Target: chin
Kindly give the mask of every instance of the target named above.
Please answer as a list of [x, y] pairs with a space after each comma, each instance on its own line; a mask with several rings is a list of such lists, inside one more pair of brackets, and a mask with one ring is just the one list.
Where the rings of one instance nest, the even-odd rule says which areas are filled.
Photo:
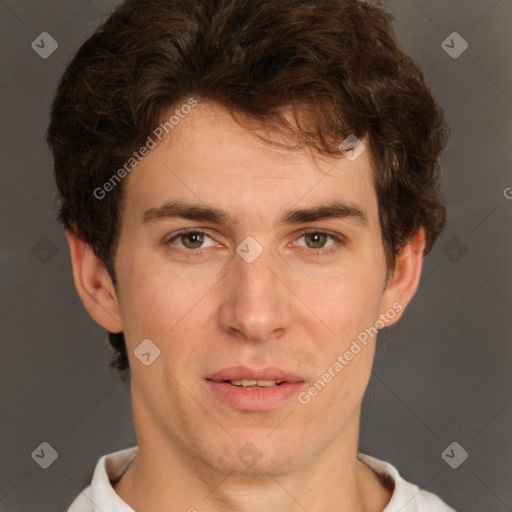
[[239, 433], [223, 445], [210, 446], [208, 451], [214, 449], [215, 453], [210, 452], [209, 465], [224, 474], [230, 474], [242, 477], [266, 477], [270, 474], [275, 476], [288, 474], [298, 469], [314, 457], [309, 444], [298, 439], [293, 439], [285, 435], [278, 436], [273, 433], [274, 439], [270, 439], [268, 432], [264, 434], [260, 433], [256, 435], [243, 435]]

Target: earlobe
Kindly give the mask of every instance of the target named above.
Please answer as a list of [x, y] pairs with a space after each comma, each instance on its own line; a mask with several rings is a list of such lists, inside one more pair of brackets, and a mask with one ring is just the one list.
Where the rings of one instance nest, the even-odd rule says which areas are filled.
[[69, 246], [73, 270], [73, 277], [77, 291], [84, 305], [92, 318], [100, 325], [111, 332], [121, 332], [122, 328], [116, 292], [114, 286], [103, 262], [97, 257], [89, 244], [84, 241], [71, 231], [67, 231], [66, 235]]
[[[424, 250], [426, 242], [424, 229], [420, 228], [408, 244], [401, 249], [397, 256], [394, 269], [382, 298], [380, 316], [388, 318], [386, 325], [391, 325], [398, 321], [406, 307], [409, 303], [416, 292], [420, 281]], [[390, 309], [394, 309], [398, 314], [389, 315], [385, 315]], [[397, 305], [401, 306], [399, 309]]]

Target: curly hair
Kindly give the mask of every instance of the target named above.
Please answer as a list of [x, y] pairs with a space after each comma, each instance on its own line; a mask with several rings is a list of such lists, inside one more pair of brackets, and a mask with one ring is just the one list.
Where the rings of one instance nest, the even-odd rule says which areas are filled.
[[[59, 221], [91, 246], [115, 281], [114, 260], [119, 234], [123, 185], [122, 181], [100, 200], [94, 194], [146, 140], [168, 111], [190, 96], [215, 102], [229, 110], [235, 118], [256, 121], [321, 154], [339, 155], [339, 143], [351, 134], [366, 140], [373, 171], [383, 243], [388, 269], [393, 269], [397, 253], [421, 227], [425, 230], [427, 255], [445, 224], [446, 211], [441, 199], [439, 158], [448, 138], [448, 128], [443, 113], [415, 62], [398, 47], [392, 25], [394, 18], [378, 1], [342, 0], [127, 0], [120, 4], [90, 38], [83, 43], [62, 76], [52, 106], [47, 140], [54, 156], [55, 177], [60, 199]], [[109, 338], [118, 355], [112, 364], [121, 370], [129, 368], [123, 333], [110, 333]]]

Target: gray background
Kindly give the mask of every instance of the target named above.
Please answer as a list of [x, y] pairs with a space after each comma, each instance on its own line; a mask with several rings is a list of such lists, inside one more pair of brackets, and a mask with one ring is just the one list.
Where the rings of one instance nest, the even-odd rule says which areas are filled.
[[[416, 59], [447, 115], [453, 135], [442, 161], [449, 221], [445, 234], [425, 261], [422, 285], [402, 321], [380, 337], [372, 381], [365, 398], [361, 434], [361, 451], [394, 463], [405, 478], [436, 493], [459, 511], [499, 512], [512, 511], [512, 387], [511, 383], [512, 265], [511, 235], [512, 201], [506, 198], [507, 187], [512, 187], [512, 0], [440, 0], [430, 1], [394, 0], [386, 3], [397, 18], [395, 28], [402, 47]], [[74, 290], [64, 233], [56, 223], [51, 158], [44, 142], [49, 103], [66, 62], [115, 2], [64, 0], [37, 3], [24, 0], [0, 1], [0, 105], [1, 111], [0, 244], [0, 511], [63, 511], [89, 481], [99, 456], [135, 444], [128, 388], [108, 366], [111, 353], [103, 331], [89, 319]], [[40, 468], [30, 455], [45, 440], [58, 452], [58, 459], [47, 469]], [[60, 46], [51, 56], [43, 60], [30, 45], [43, 32], [49, 32]], [[455, 440], [469, 453], [467, 461], [453, 470], [440, 455]], [[455, 30], [470, 44], [457, 60], [447, 55], [441, 44]]]

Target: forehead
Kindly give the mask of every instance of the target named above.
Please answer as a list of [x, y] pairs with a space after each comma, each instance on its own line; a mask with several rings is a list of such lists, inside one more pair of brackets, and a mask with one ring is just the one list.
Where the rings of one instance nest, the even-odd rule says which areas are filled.
[[[303, 207], [338, 201], [357, 206], [370, 218], [376, 207], [371, 164], [365, 150], [354, 160], [350, 160], [341, 153], [333, 157], [318, 156], [307, 149], [289, 149], [272, 145], [265, 141], [269, 134], [265, 127], [236, 122], [228, 111], [213, 103], [200, 103], [187, 114], [181, 116], [170, 132], [131, 172], [125, 185], [125, 205], [131, 206], [123, 213], [140, 212], [157, 207], [168, 201], [186, 199], [232, 212], [232, 220], [248, 215], [248, 210], [262, 218], [266, 211], [276, 213], [294, 205]], [[287, 143], [285, 139], [273, 134], [271, 140]]]

